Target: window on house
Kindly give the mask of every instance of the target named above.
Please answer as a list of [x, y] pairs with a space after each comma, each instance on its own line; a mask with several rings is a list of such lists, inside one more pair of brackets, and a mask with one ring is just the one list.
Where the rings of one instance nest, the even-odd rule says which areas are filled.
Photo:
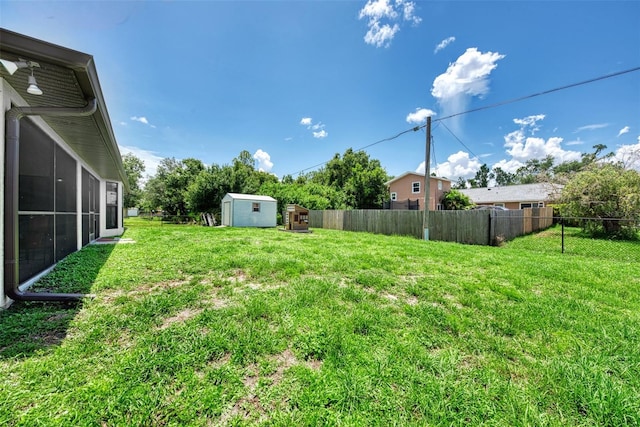
[[252, 211], [255, 212], [260, 212], [260, 203], [255, 202], [253, 203], [252, 204]]
[[396, 201], [397, 199], [397, 192], [391, 192], [391, 199], [392, 201]]
[[118, 184], [114, 182], [106, 182], [106, 229], [113, 229], [118, 228], [119, 217], [118, 214]]
[[505, 207], [504, 203], [494, 203], [494, 206]]
[[420, 184], [422, 184], [418, 181], [419, 182], [412, 182], [412, 192], [413, 194], [420, 193], [420, 188], [421, 188]]
[[438, 180], [437, 186], [439, 191], [442, 191], [443, 186], [442, 181]]

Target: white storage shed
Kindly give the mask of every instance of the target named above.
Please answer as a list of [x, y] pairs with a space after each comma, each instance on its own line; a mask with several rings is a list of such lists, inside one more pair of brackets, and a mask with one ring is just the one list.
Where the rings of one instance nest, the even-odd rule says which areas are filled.
[[277, 202], [274, 198], [267, 196], [232, 193], [227, 193], [222, 200], [222, 226], [245, 227], [275, 227], [277, 223]]

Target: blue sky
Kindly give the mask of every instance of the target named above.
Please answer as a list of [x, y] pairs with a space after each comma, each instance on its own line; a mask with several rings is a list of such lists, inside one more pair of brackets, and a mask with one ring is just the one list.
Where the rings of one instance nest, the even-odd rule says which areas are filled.
[[626, 162], [640, 151], [640, 71], [441, 121], [442, 117], [614, 73], [640, 67], [640, 1], [437, 1], [431, 2], [396, 0], [381, 1], [82, 1], [0, 1], [1, 27], [93, 55], [116, 137], [123, 154], [131, 152], [144, 160], [149, 174], [153, 174], [160, 158], [197, 158], [208, 164], [227, 164], [243, 150], [251, 152], [260, 168], [280, 176], [309, 171], [350, 147], [357, 149], [367, 146], [367, 154], [380, 161], [390, 175], [424, 169], [425, 131], [410, 132], [390, 141], [370, 145], [421, 124], [428, 113], [434, 118], [432, 171], [447, 178], [472, 177], [482, 163], [512, 171], [530, 159], [552, 154], [559, 160], [574, 160], [597, 144], [604, 144]]

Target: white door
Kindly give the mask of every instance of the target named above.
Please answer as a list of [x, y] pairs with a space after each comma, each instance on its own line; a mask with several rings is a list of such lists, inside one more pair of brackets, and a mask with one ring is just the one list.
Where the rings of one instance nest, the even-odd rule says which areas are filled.
[[223, 218], [222, 222], [224, 226], [229, 226], [231, 225], [230, 221], [231, 217], [231, 202], [227, 201], [224, 202], [223, 211]]

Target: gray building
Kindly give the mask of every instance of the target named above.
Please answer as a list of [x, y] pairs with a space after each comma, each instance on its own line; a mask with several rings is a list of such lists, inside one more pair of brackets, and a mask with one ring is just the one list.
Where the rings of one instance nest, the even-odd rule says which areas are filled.
[[101, 89], [93, 56], [0, 28], [0, 100], [3, 114], [0, 123], [1, 160], [3, 172], [0, 178], [4, 204], [0, 219], [4, 251], [4, 261], [1, 274], [3, 285], [0, 289], [0, 306], [5, 306], [12, 300], [57, 300], [78, 299], [77, 295], [28, 292], [29, 285], [67, 255], [82, 248], [99, 237], [115, 236], [123, 233], [123, 194], [126, 190], [126, 176]]
[[232, 193], [227, 193], [223, 198], [221, 203], [222, 213], [222, 225], [226, 226], [241, 227], [275, 227], [277, 223], [277, 201], [271, 197], [267, 196]]

